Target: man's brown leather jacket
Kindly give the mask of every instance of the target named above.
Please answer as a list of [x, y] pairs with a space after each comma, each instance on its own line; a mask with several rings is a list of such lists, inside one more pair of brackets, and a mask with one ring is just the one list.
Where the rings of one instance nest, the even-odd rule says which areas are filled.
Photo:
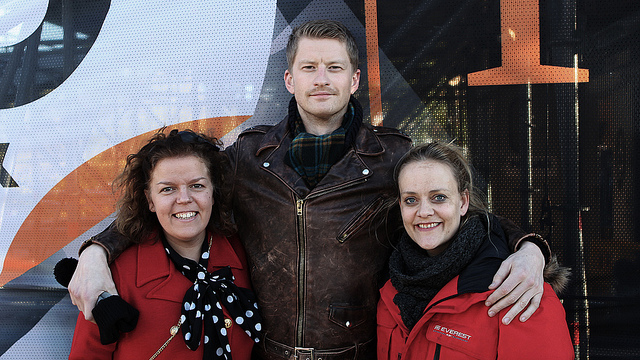
[[[355, 358], [356, 352], [360, 352], [358, 358], [375, 358], [376, 305], [378, 297], [379, 275], [385, 267], [391, 249], [386, 240], [376, 236], [376, 228], [381, 222], [373, 221], [375, 213], [394, 193], [393, 169], [397, 161], [411, 147], [411, 139], [397, 130], [362, 125], [352, 148], [329, 171], [317, 186], [310, 190], [302, 179], [284, 160], [291, 141], [287, 119], [272, 127], [260, 126], [243, 132], [234, 145], [226, 150], [232, 166], [232, 192], [234, 217], [250, 263], [252, 282], [261, 307], [267, 341], [257, 346], [266, 347], [266, 358], [292, 357], [295, 347], [312, 348], [322, 351], [322, 358], [335, 359]], [[344, 349], [343, 357], [337, 349]]]

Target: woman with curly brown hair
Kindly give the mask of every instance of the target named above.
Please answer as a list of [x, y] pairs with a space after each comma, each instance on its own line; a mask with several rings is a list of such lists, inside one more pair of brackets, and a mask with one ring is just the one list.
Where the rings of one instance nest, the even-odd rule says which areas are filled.
[[[261, 321], [250, 285], [245, 256], [238, 238], [233, 235], [233, 227], [226, 209], [227, 201], [221, 189], [224, 181], [224, 166], [225, 156], [220, 153], [220, 141], [188, 130], [183, 131], [173, 130], [167, 135], [162, 129], [138, 153], [129, 155], [123, 173], [115, 180], [115, 186], [121, 191], [115, 225], [120, 233], [133, 242], [110, 266], [120, 296], [140, 312], [135, 330], [121, 334], [115, 343], [105, 344], [96, 325], [85, 320], [80, 313], [69, 359], [134, 359], [159, 358], [250, 359], [252, 346], [260, 337]], [[181, 330], [185, 345], [180, 341], [171, 341]]]

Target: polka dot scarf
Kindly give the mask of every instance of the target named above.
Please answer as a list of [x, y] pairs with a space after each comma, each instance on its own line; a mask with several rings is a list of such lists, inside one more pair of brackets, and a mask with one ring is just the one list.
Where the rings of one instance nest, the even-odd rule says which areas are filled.
[[232, 359], [222, 307], [226, 308], [233, 321], [245, 331], [247, 335], [257, 343], [261, 335], [261, 318], [258, 312], [255, 297], [250, 290], [236, 286], [230, 267], [226, 267], [211, 273], [207, 271], [208, 260], [210, 255], [211, 236], [208, 243], [203, 241], [202, 255], [198, 263], [192, 260], [182, 257], [170, 246], [164, 237], [162, 237], [163, 244], [168, 255], [178, 270], [195, 284], [186, 291], [183, 301], [181, 320], [181, 327], [187, 347], [192, 350], [196, 350], [200, 344], [204, 322], [204, 354], [203, 359]]

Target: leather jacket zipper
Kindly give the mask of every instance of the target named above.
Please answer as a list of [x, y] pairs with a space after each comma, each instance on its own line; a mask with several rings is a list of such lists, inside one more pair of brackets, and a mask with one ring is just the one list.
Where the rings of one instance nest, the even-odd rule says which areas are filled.
[[352, 182], [351, 182], [334, 187], [330, 188], [308, 195], [305, 199], [306, 200], [318, 197], [323, 195], [329, 193], [353, 186], [367, 181], [368, 177], [364, 178], [361, 178]]
[[304, 281], [306, 268], [305, 267], [305, 230], [303, 213], [304, 199], [298, 199], [296, 202], [296, 208], [297, 216], [299, 245], [298, 258], [298, 308], [297, 331], [296, 346], [300, 347], [303, 346], [304, 328]]
[[296, 199], [296, 212], [299, 244], [298, 257], [298, 303], [297, 328], [296, 347], [304, 347], [304, 324], [305, 302], [305, 289], [306, 267], [306, 246], [305, 223], [305, 219], [303, 215], [303, 211], [304, 205], [307, 200], [315, 198], [331, 192], [340, 190], [366, 181], [368, 179], [364, 178], [364, 179], [321, 191], [313, 194], [303, 199]]

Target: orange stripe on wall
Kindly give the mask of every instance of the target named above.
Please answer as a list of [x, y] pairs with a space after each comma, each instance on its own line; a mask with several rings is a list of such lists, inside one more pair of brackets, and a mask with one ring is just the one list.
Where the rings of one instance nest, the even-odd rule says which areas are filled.
[[365, 21], [366, 39], [368, 80], [371, 120], [372, 124], [376, 126], [381, 126], [383, 122], [380, 73], [379, 60], [378, 28], [377, 21], [377, 4], [376, 0], [365, 0]]
[[[102, 152], [77, 168], [59, 182], [44, 196], [27, 217], [16, 234], [8, 250], [0, 278], [0, 286], [23, 274], [28, 270], [45, 260], [114, 212], [116, 199], [111, 187], [113, 179], [122, 171], [127, 155], [136, 152], [158, 130], [154, 130], [134, 137]], [[169, 126], [169, 128], [190, 129], [220, 138], [248, 119], [250, 116], [237, 116], [202, 119]]]

